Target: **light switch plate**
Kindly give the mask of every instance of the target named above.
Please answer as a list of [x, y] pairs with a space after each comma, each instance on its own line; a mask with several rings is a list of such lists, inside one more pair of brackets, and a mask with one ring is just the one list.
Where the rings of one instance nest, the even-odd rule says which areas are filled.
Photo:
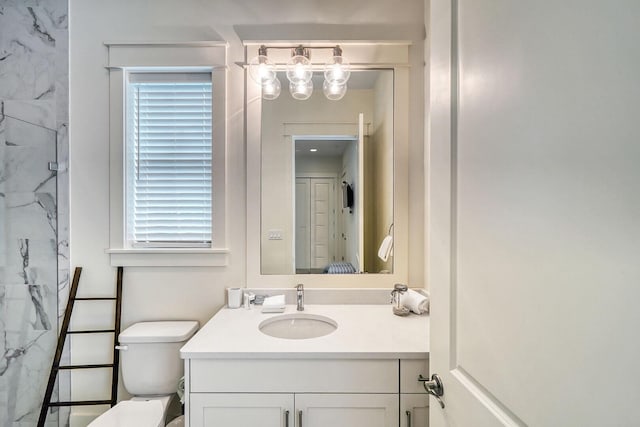
[[282, 234], [282, 230], [276, 229], [270, 229], [272, 230], [268, 230], [268, 240], [281, 240], [283, 239]]

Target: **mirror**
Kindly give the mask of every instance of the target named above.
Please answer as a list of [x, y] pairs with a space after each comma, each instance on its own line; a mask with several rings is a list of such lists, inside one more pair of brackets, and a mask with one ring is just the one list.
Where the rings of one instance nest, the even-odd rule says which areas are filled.
[[373, 70], [353, 70], [345, 96], [337, 101], [328, 100], [322, 92], [323, 72], [314, 72], [314, 92], [309, 99], [302, 101], [293, 99], [287, 90], [288, 82], [283, 72], [278, 74], [283, 90], [276, 100], [263, 100], [261, 111], [261, 160], [260, 273], [264, 275], [394, 273], [392, 245], [394, 214], [394, 69]]

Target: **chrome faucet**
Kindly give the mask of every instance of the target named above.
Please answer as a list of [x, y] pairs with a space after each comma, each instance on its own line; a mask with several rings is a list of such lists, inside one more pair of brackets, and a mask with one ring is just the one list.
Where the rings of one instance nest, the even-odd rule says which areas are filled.
[[299, 284], [296, 286], [297, 292], [297, 311], [304, 311], [304, 288], [303, 284]]

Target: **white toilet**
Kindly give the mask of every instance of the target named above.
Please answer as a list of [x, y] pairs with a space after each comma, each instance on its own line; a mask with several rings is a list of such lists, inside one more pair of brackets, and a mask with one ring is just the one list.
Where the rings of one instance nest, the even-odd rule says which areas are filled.
[[122, 401], [90, 423], [88, 427], [165, 427], [168, 406], [176, 392], [178, 383], [184, 372], [184, 362], [180, 359], [179, 350], [189, 338], [194, 335], [199, 326], [197, 321], [156, 321], [136, 323], [119, 334], [121, 368], [125, 389], [135, 397], [127, 401]]

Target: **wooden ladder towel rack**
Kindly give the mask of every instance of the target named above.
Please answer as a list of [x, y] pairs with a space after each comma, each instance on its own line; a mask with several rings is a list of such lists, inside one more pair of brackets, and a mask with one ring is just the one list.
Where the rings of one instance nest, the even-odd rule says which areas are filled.
[[[82, 268], [77, 266], [74, 272], [68, 300], [59, 336], [41, 409], [37, 427], [44, 427], [49, 408], [56, 407], [100, 405], [109, 405], [113, 407], [117, 402], [119, 358], [119, 352], [116, 348], [118, 336], [121, 328], [121, 312], [123, 267], [118, 267], [117, 271], [116, 292], [116, 297], [76, 297]], [[58, 372], [62, 370], [95, 369], [106, 369], [112, 369], [111, 398], [103, 400], [67, 401], [51, 402], [54, 387]], [[61, 358], [67, 335], [82, 334], [103, 334], [106, 333], [113, 333], [113, 363], [104, 364], [60, 365]], [[85, 330], [68, 330], [75, 301], [115, 301], [115, 320], [113, 329]]]

